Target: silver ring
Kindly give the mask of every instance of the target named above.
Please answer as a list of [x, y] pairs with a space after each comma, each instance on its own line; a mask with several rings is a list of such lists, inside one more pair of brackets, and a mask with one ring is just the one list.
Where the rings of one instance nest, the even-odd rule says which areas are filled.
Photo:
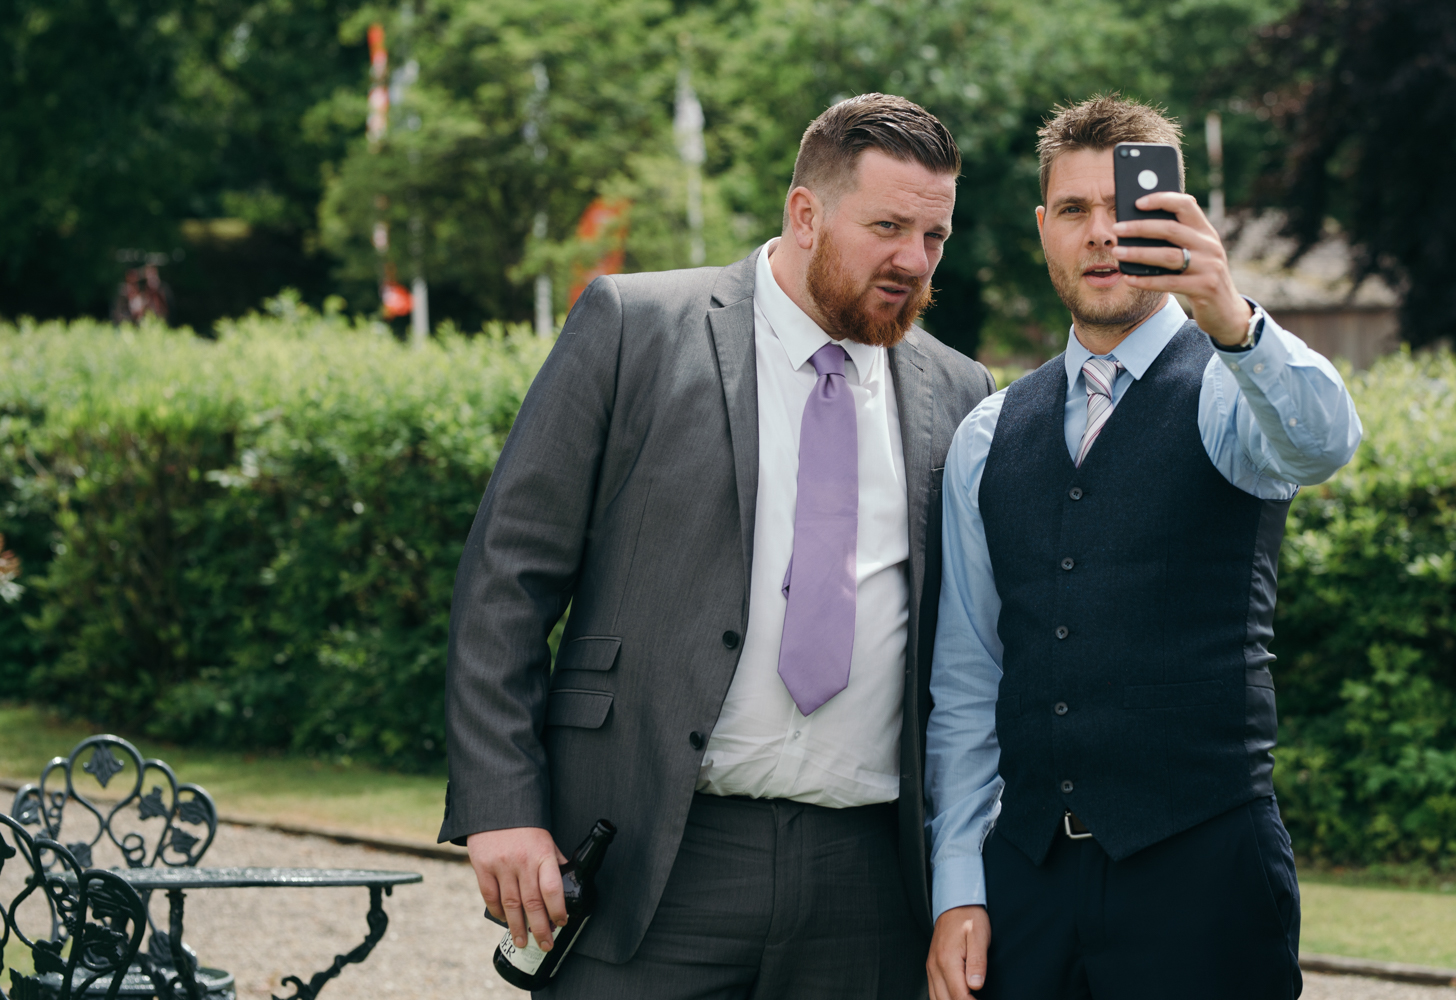
[[1191, 254], [1187, 248], [1181, 248], [1183, 256], [1183, 263], [1181, 268], [1176, 273], [1182, 274], [1188, 270], [1191, 260]]

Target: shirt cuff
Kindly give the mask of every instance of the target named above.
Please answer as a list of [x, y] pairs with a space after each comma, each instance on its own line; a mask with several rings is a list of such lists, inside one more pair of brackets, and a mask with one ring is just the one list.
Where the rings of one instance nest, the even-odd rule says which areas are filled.
[[950, 909], [961, 906], [986, 904], [986, 895], [983, 858], [979, 854], [971, 856], [957, 856], [944, 859], [934, 866], [932, 876], [932, 892], [933, 916], [936, 921], [941, 914]]
[[1252, 388], [1265, 394], [1278, 380], [1289, 359], [1289, 351], [1279, 335], [1278, 328], [1262, 307], [1247, 299], [1255, 311], [1256, 321], [1256, 343], [1248, 350], [1228, 350], [1210, 337], [1214, 349], [1240, 386], [1247, 391]]

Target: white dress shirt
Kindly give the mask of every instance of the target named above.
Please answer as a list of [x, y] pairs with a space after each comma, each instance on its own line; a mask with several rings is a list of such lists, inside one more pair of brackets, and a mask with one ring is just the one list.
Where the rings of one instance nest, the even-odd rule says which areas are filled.
[[808, 717], [801, 715], [777, 671], [787, 601], [781, 588], [793, 548], [800, 432], [804, 408], [818, 377], [809, 358], [831, 339], [778, 285], [769, 262], [776, 240], [766, 244], [757, 261], [754, 301], [759, 433], [759, 472], [748, 622], [742, 655], [702, 762], [697, 789], [713, 794], [781, 798], [831, 807], [851, 807], [896, 800], [899, 793], [899, 746], [909, 608], [907, 488], [899, 418], [886, 349], [841, 340], [850, 358], [844, 372], [856, 407], [859, 463], [859, 514], [856, 559], [857, 592], [854, 642], [848, 686]]

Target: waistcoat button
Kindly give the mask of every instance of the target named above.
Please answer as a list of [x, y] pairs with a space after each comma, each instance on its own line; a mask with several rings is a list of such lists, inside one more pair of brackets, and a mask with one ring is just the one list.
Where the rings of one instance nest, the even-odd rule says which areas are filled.
[[703, 734], [694, 730], [689, 735], [688, 739], [692, 748], [696, 750], [702, 750], [706, 744], [706, 740]]
[[737, 632], [729, 630], [723, 633], [722, 638], [722, 642], [726, 649], [732, 650], [738, 647], [740, 640], [740, 636]]
[[1074, 787], [1072, 782], [1069, 780], [1063, 780], [1060, 785], [1060, 790], [1065, 794], [1071, 793]]
[[1069, 631], [1066, 626], [1058, 626], [1055, 630], [1056, 638], [1060, 640], [1068, 637]]
[[1072, 487], [1069, 492], [1069, 498], [1075, 501], [1082, 499], [1083, 491], [1080, 487]]
[[1069, 709], [1065, 702], [1057, 702], [1054, 707], [1054, 711], [1058, 716], [1062, 716], [1066, 715]]
[[1073, 569], [1075, 564], [1073, 558], [1067, 557], [1061, 561], [1061, 568], [1066, 571], [1069, 571]]

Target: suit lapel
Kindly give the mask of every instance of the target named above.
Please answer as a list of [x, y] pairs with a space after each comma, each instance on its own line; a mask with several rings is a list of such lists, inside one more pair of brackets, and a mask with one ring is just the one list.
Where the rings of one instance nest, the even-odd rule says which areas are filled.
[[707, 316], [718, 364], [727, 412], [737, 487], [743, 549], [745, 582], [751, 574], [759, 466], [759, 442], [753, 293], [753, 282], [759, 250], [745, 259], [723, 269], [715, 286]]
[[902, 447], [907, 480], [907, 504], [910, 533], [910, 568], [912, 615], [913, 621], [920, 601], [924, 573], [926, 526], [931, 483], [930, 470], [933, 442], [933, 391], [927, 370], [927, 360], [918, 347], [919, 332], [912, 328], [901, 343], [888, 351], [902, 436]]

